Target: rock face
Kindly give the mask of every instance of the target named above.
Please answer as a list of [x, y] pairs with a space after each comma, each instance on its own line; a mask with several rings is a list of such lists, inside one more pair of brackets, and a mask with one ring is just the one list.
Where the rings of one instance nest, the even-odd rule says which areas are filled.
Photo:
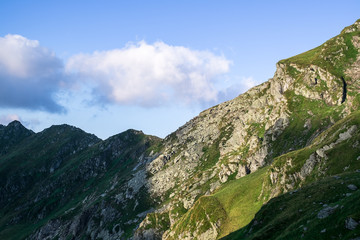
[[[355, 27], [351, 33], [344, 33], [330, 40], [321, 46], [301, 56], [288, 59], [279, 62], [273, 78], [230, 101], [218, 105], [203, 112], [197, 117], [193, 119], [165, 139], [163, 153], [148, 166], [148, 171], [153, 174], [149, 179], [147, 186], [152, 196], [160, 197], [166, 203], [161, 209], [161, 213], [169, 215], [171, 227], [164, 233], [163, 238], [187, 238], [173, 233], [176, 225], [182, 214], [173, 215], [173, 211], [178, 213], [179, 205], [185, 209], [190, 209], [200, 196], [212, 193], [217, 187], [231, 179], [243, 177], [272, 162], [274, 158], [283, 154], [309, 145], [315, 137], [351, 112], [357, 109], [354, 99], [350, 95], [358, 92], [355, 88], [359, 84], [357, 59], [348, 50], [352, 48], [359, 49], [358, 40], [359, 31]], [[311, 155], [299, 172], [293, 176], [294, 182], [284, 186], [287, 190], [295, 187], [295, 179], [305, 179], [326, 156], [326, 152], [352, 136], [358, 127], [354, 126], [341, 133], [336, 141], [319, 149]], [[270, 177], [274, 183], [285, 184], [282, 174], [283, 170], [274, 171]], [[140, 238], [143, 228], [153, 228], [152, 224], [142, 224], [135, 234]], [[200, 237], [201, 232], [194, 233], [190, 231], [189, 236]], [[272, 196], [278, 195], [281, 191], [274, 189]], [[207, 239], [216, 239], [217, 233], [211, 238], [209, 234]], [[171, 194], [170, 202], [165, 200]], [[344, 69], [344, 64], [350, 67]], [[290, 160], [286, 165], [291, 166]], [[326, 114], [325, 109], [330, 110]]]
[[[0, 153], [1, 159], [0, 182], [0, 214], [6, 220], [0, 221], [0, 238], [6, 238], [8, 233], [19, 234], [17, 238], [40, 239], [128, 239], [218, 239], [224, 232], [223, 226], [229, 225], [227, 208], [213, 194], [233, 180], [245, 178], [266, 168], [267, 181], [263, 181], [255, 201], [265, 201], [301, 186], [311, 179], [353, 169], [354, 165], [343, 165], [331, 162], [339, 157], [333, 151], [351, 145], [355, 158], [360, 155], [358, 141], [359, 125], [354, 114], [360, 108], [359, 49], [359, 20], [353, 25], [347, 28], [339, 35], [320, 46], [303, 54], [278, 62], [276, 72], [272, 78], [232, 100], [220, 104], [202, 112], [196, 117], [162, 140], [135, 130], [129, 130], [103, 141], [92, 135], [67, 125], [55, 126], [36, 134], [26, 129], [18, 122], [0, 128]], [[319, 219], [326, 219], [339, 208], [325, 206], [317, 215]], [[16, 229], [21, 223], [29, 226], [24, 232], [16, 233]], [[5, 221], [9, 225], [1, 225]]]

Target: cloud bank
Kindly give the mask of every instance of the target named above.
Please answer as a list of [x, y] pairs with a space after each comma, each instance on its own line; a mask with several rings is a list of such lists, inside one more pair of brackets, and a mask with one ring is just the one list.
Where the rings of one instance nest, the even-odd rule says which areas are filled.
[[5, 115], [0, 115], [0, 124], [5, 125], [6, 125], [11, 122], [15, 120], [21, 121], [19, 120], [21, 120], [19, 116], [16, 114], [9, 114]]
[[78, 54], [73, 56], [65, 63], [50, 50], [40, 45], [38, 41], [28, 39], [22, 36], [10, 34], [0, 38], [0, 108], [18, 108], [56, 113], [65, 112], [65, 107], [60, 104], [61, 97], [77, 94], [85, 98], [83, 89], [90, 89], [92, 99], [91, 102], [99, 104], [132, 105], [147, 107], [161, 106], [174, 103], [187, 105], [196, 104], [210, 104], [222, 99], [222, 91], [215, 88], [216, 82], [222, 75], [228, 72], [231, 62], [223, 56], [218, 56], [208, 51], [197, 51], [181, 46], [171, 46], [161, 42], [149, 44], [144, 41], [129, 44], [123, 48], [89, 54]]
[[125, 48], [99, 52], [95, 52], [92, 54], [79, 54], [70, 58], [66, 65], [67, 74], [75, 74], [83, 80], [83, 84], [92, 84], [96, 86], [93, 91], [100, 101], [124, 105], [156, 106], [166, 104], [169, 102], [178, 102], [189, 104], [213, 101], [217, 101], [218, 95], [218, 91], [214, 87], [213, 82], [222, 74], [228, 72], [230, 64], [229, 60], [222, 56], [216, 56], [212, 53], [207, 51], [196, 51], [180, 46], [171, 46], [161, 42], [156, 42], [152, 45], [142, 41], [136, 44], [129, 44]]
[[13, 108], [11, 107], [45, 111], [52, 112], [61, 112], [65, 109], [55, 101], [54, 96], [57, 92], [63, 80], [63, 62], [55, 56], [55, 54], [46, 48], [40, 46], [38, 41], [28, 39], [19, 35], [9, 35], [0, 38], [0, 107]]

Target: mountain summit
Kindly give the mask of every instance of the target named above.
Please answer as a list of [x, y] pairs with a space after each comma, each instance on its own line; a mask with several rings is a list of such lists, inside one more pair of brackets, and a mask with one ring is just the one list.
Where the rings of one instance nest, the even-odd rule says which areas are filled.
[[[3, 151], [0, 161], [0, 239], [7, 239], [246, 239], [357, 239], [360, 235], [360, 159], [360, 19], [335, 37], [309, 51], [278, 62], [276, 72], [272, 78], [232, 100], [220, 104], [204, 111], [164, 139], [146, 135], [140, 131], [129, 130], [103, 141], [74, 127], [62, 126], [52, 127], [40, 133], [30, 133]], [[0, 128], [0, 136], [4, 136], [4, 128]], [[9, 139], [17, 138], [8, 134]]]

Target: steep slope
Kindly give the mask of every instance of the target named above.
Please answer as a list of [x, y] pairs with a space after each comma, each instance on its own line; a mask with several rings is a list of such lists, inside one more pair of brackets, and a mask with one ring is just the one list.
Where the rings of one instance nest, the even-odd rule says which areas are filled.
[[290, 192], [270, 200], [256, 215], [253, 221], [246, 227], [221, 239], [300, 239], [333, 239], [357, 239], [360, 235], [360, 228], [358, 227], [360, 220], [360, 204], [359, 206], [360, 192], [357, 187], [360, 186], [360, 172], [352, 172], [325, 178], [296, 191]]
[[[273, 78], [230, 101], [218, 105], [205, 111], [166, 138], [163, 144], [162, 154], [149, 165], [148, 170], [153, 175], [149, 179], [148, 187], [153, 196], [159, 196], [162, 200], [162, 208], [153, 214], [169, 219], [165, 223], [171, 222], [169, 227], [153, 221], [154, 217], [150, 215], [144, 220], [135, 234], [135, 238], [147, 238], [151, 235], [166, 238], [186, 230], [178, 231], [178, 224], [201, 196], [210, 194], [218, 187], [229, 180], [242, 177], [272, 163], [275, 158], [292, 151], [306, 147], [320, 134], [338, 121], [359, 108], [359, 74], [360, 20], [343, 30], [341, 34], [328, 41], [319, 47], [300, 55], [279, 62]], [[209, 227], [201, 230], [195, 229], [187, 229], [189, 238], [214, 239], [220, 236], [221, 226]], [[214, 229], [212, 235], [202, 235], [211, 228]], [[277, 196], [281, 191], [271, 192], [271, 197]]]
[[[218, 239], [234, 231], [239, 231], [228, 237], [257, 237], [268, 230], [276, 235], [277, 228], [271, 229], [272, 222], [263, 214], [273, 202], [298, 201], [295, 194], [281, 195], [302, 187], [305, 194], [313, 194], [307, 186], [311, 183], [320, 188], [338, 187], [338, 180], [324, 187], [321, 179], [346, 172], [354, 185], [358, 184], [355, 170], [359, 169], [360, 105], [360, 19], [354, 24], [344, 29], [339, 35], [310, 51], [279, 62], [273, 78], [230, 101], [218, 105], [206, 110], [163, 140], [132, 129], [103, 141], [76, 128], [64, 125], [52, 127], [38, 134], [20, 137], [7, 147], [0, 159], [0, 239], [7, 239], [191, 239]], [[357, 213], [353, 216], [348, 215], [351, 203], [358, 202], [355, 191], [351, 202], [339, 197], [327, 204], [343, 204], [345, 210], [339, 216], [340, 222], [351, 217], [356, 223], [359, 219]], [[249, 224], [256, 215], [256, 219], [263, 219], [263, 224], [257, 225], [255, 235], [250, 231], [256, 220]], [[298, 227], [298, 215], [285, 216]], [[341, 236], [350, 237], [359, 230], [351, 233], [341, 228]], [[271, 214], [281, 226], [283, 215]], [[287, 238], [291, 228], [280, 227]], [[308, 213], [319, 208], [300, 209]], [[307, 237], [313, 236], [318, 229], [314, 224], [313, 233]], [[0, 126], [0, 136], [4, 128]], [[322, 198], [316, 195], [317, 202]], [[300, 222], [310, 219], [305, 217]]]
[[68, 179], [65, 183], [72, 184], [70, 189], [76, 189], [72, 199], [53, 216], [47, 220], [45, 225], [30, 236], [30, 239], [51, 239], [55, 238], [64, 239], [71, 237], [78, 239], [85, 238], [97, 239], [95, 238], [116, 239], [126, 236], [130, 236], [134, 227], [138, 224], [139, 218], [142, 218], [155, 204], [153, 200], [149, 198], [141, 183], [145, 177], [145, 171], [142, 171], [144, 165], [152, 158], [148, 156], [150, 147], [157, 144], [158, 138], [151, 136], [146, 136], [141, 131], [130, 130], [114, 136], [92, 147], [82, 155], [74, 159], [73, 165], [69, 167], [63, 175], [59, 177], [59, 182], [64, 186], [64, 178]]
[[[212, 195], [201, 197], [194, 205], [172, 228], [166, 238], [171, 239], [184, 239], [188, 238], [213, 239], [224, 236], [237, 229], [245, 226], [253, 219], [255, 214], [263, 204], [273, 197], [313, 183], [317, 188], [316, 190], [304, 190], [305, 194], [321, 190], [311, 199], [306, 201], [320, 201], [329, 205], [334, 202], [328, 196], [333, 195], [342, 198], [348, 197], [338, 193], [346, 190], [346, 187], [339, 189], [330, 184], [325, 186], [319, 180], [328, 176], [333, 176], [347, 172], [356, 179], [356, 185], [360, 179], [360, 163], [359, 159], [360, 153], [360, 112], [356, 111], [321, 134], [308, 147], [277, 157], [272, 164], [261, 169], [254, 173], [237, 180], [231, 181], [223, 186]], [[276, 225], [272, 226], [274, 218], [296, 225], [305, 210], [311, 215], [313, 208], [303, 206], [304, 200], [295, 199], [290, 201], [300, 201], [295, 204], [288, 203], [282, 196], [273, 201], [292, 207], [288, 213], [283, 213], [280, 208], [271, 209], [271, 201], [264, 206], [265, 211], [274, 211], [270, 216], [260, 211], [255, 219], [265, 218], [268, 223], [261, 224], [269, 235], [259, 239], [267, 239], [271, 236], [275, 239], [281, 235], [288, 225], [282, 227]], [[360, 210], [352, 207], [359, 199], [348, 202], [346, 215], [352, 208], [354, 217], [360, 214]], [[237, 239], [243, 235], [237, 234], [232, 234], [227, 239]], [[215, 209], [207, 205], [209, 200], [216, 202]], [[283, 219], [283, 214], [293, 214], [287, 219]], [[247, 233], [252, 226], [246, 228]], [[252, 235], [256, 236], [256, 232], [251, 232]], [[310, 240], [315, 235], [309, 235]], [[252, 225], [259, 224], [260, 220]], [[289, 235], [284, 239], [290, 239]], [[273, 229], [273, 232], [268, 229]]]
[[[38, 134], [34, 134], [24, 140], [12, 151], [7, 154], [2, 156], [0, 168], [0, 205], [6, 206], [15, 202], [27, 193], [31, 188], [36, 183], [56, 170], [62, 163], [67, 161], [74, 152], [81, 151], [89, 145], [95, 144], [100, 140], [94, 136], [86, 133], [81, 130], [68, 126], [64, 125], [62, 126], [54, 126]], [[13, 139], [11, 133], [7, 136]], [[18, 126], [20, 123], [16, 123]]]
[[6, 126], [0, 125], [0, 156], [7, 153], [9, 149], [15, 146], [21, 142], [21, 141], [30, 136], [34, 134], [31, 130], [26, 129], [19, 121], [13, 121]]
[[[94, 225], [102, 220], [103, 226], [92, 227], [90, 234], [96, 235], [107, 234], [105, 227], [121, 220], [116, 219], [126, 220], [122, 213], [111, 208], [112, 200], [108, 204], [108, 192], [127, 178], [131, 173], [131, 169], [144, 159], [146, 150], [153, 144], [159, 141], [157, 137], [147, 136], [138, 131], [130, 130], [102, 141], [95, 136], [84, 132], [77, 128], [65, 125], [51, 127], [26, 139], [15, 150], [1, 157], [0, 174], [1, 178], [0, 185], [0, 210], [0, 239], [21, 239], [32, 233], [30, 238], [41, 239], [85, 235], [86, 231], [85, 227], [91, 220]], [[42, 225], [45, 225], [37, 232], [32, 232]], [[139, 209], [140, 213], [146, 205], [144, 200], [144, 204]], [[126, 214], [132, 214], [128, 210]]]

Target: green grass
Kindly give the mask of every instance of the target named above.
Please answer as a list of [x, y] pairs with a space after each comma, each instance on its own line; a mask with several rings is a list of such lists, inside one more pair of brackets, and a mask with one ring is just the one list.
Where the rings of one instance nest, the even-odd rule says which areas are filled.
[[[315, 153], [316, 150], [336, 142], [339, 137], [339, 134], [348, 130], [352, 125], [360, 126], [360, 111], [358, 111], [341, 120], [340, 120], [331, 127], [316, 137], [310, 145], [304, 148], [294, 151], [288, 153], [275, 158], [271, 166], [271, 171], [278, 172], [280, 168], [282, 173], [286, 178], [286, 183], [293, 184], [295, 188], [301, 186], [314, 182], [326, 176], [337, 174], [347, 171], [353, 171], [360, 168], [360, 161], [356, 161], [357, 157], [360, 156], [360, 148], [355, 146], [360, 139], [359, 128], [352, 136], [352, 137], [338, 144], [333, 148], [325, 152], [327, 157], [316, 163], [310, 175], [303, 181], [298, 178], [292, 178], [299, 173], [310, 155]], [[285, 186], [278, 186], [283, 190]], [[286, 164], [290, 161], [290, 165]]]
[[240, 179], [236, 180], [230, 181], [226, 184], [218, 191], [214, 195], [222, 206], [226, 213], [227, 218], [221, 226], [221, 231], [218, 237], [224, 236], [233, 231], [248, 224], [252, 220], [256, 213], [261, 207], [266, 197], [265, 193], [261, 192], [264, 181], [266, 181], [266, 173], [268, 168], [266, 167], [255, 172]]
[[[324, 101], [308, 99], [300, 95], [296, 95], [293, 91], [286, 91], [285, 96], [288, 100], [288, 108], [291, 113], [290, 117], [290, 123], [272, 144], [273, 151], [272, 158], [279, 156], [287, 152], [303, 148], [308, 144], [311, 137], [317, 135], [331, 126], [331, 118], [335, 121], [341, 120], [341, 113], [344, 108], [344, 105], [336, 106], [329, 106]], [[311, 123], [311, 127], [308, 129], [304, 127], [305, 123], [309, 119]], [[310, 109], [312, 114], [308, 114]]]
[[[138, 214], [150, 208], [152, 204], [147, 193], [143, 188], [136, 197], [142, 202], [135, 209], [135, 201], [129, 201], [123, 206], [118, 207], [113, 202], [113, 197], [121, 191], [120, 184], [114, 189], [110, 190], [115, 178], [120, 183], [131, 177], [132, 170], [137, 164], [138, 158], [150, 147], [154, 145], [159, 146], [160, 139], [150, 136], [146, 136], [142, 133], [130, 130], [89, 147], [86, 143], [86, 148], [74, 154], [67, 146], [80, 141], [85, 138], [83, 132], [76, 130], [65, 131], [60, 127], [53, 127], [41, 133], [31, 136], [29, 141], [24, 141], [20, 149], [5, 156], [15, 161], [6, 163], [7, 165], [2, 164], [1, 172], [9, 168], [14, 169], [13, 164], [22, 159], [27, 150], [37, 152], [36, 156], [30, 155], [31, 159], [15, 171], [8, 171], [9, 176], [41, 168], [49, 161], [54, 153], [59, 152], [64, 156], [65, 160], [53, 174], [47, 172], [40, 174], [36, 173], [37, 179], [33, 178], [28, 183], [33, 185], [22, 192], [22, 198], [16, 198], [0, 210], [0, 239], [11, 239], [7, 236], [13, 235], [13, 239], [22, 239], [50, 220], [57, 218], [64, 220], [70, 219], [85, 210], [78, 207], [83, 205], [82, 201], [90, 195], [93, 201], [86, 208], [96, 207], [105, 204], [109, 205], [121, 212], [122, 217], [111, 222], [105, 222], [103, 226], [111, 230], [116, 223], [123, 223], [134, 218]], [[37, 202], [33, 204], [33, 200], [42, 189], [50, 194]], [[93, 166], [98, 175], [86, 177], [86, 169]], [[99, 159], [107, 164], [105, 169], [91, 165], [96, 163]], [[8, 225], [9, 220], [20, 215], [20, 221], [16, 224]], [[133, 230], [137, 225], [127, 226], [122, 225], [123, 229], [132, 234]], [[37, 214], [45, 210], [45, 217], [41, 220], [37, 219]], [[14, 211], [15, 206], [27, 206], [22, 209]], [[107, 188], [108, 190], [105, 197], [99, 197]], [[42, 147], [50, 145], [46, 151], [41, 151]]]
[[[301, 67], [306, 67], [312, 65], [316, 65], [328, 71], [339, 78], [344, 76], [344, 72], [345, 68], [351, 65], [355, 60], [358, 53], [357, 49], [353, 45], [351, 41], [353, 36], [359, 36], [360, 32], [358, 30], [357, 32], [347, 33], [343, 33], [338, 36], [331, 39], [326, 42], [320, 46], [306, 52], [284, 60], [282, 60], [279, 62], [288, 65], [291, 63], [295, 64]], [[292, 70], [290, 73], [294, 73]]]
[[223, 236], [239, 228], [247, 225], [253, 218], [262, 205], [267, 196], [262, 191], [262, 187], [266, 177], [267, 168], [263, 168], [254, 173], [237, 180], [230, 181], [224, 185], [215, 193], [209, 196], [204, 196], [199, 198], [194, 205], [172, 228], [175, 233], [174, 239], [177, 239], [181, 233], [187, 232], [200, 234], [203, 233], [215, 224], [221, 226], [219, 230], [219, 236]]
[[[329, 177], [300, 189], [296, 192], [288, 193], [275, 198], [271, 200], [265, 205], [261, 209], [256, 215], [254, 219], [248, 226], [233, 233], [222, 239], [225, 240], [234, 239], [300, 239], [350, 239], [354, 238], [360, 234], [360, 229], [359, 225], [355, 230], [350, 230], [345, 228], [345, 220], [351, 217], [356, 221], [360, 221], [360, 190], [354, 191], [348, 189], [346, 185], [353, 184], [360, 187], [360, 173], [352, 172], [339, 175], [339, 179], [333, 177]], [[329, 217], [321, 219], [317, 217], [318, 212], [328, 206], [333, 207], [338, 206], [335, 210]], [[345, 195], [351, 192], [350, 196]], [[325, 228], [326, 232], [322, 232]]]
[[220, 128], [220, 134], [218, 138], [210, 145], [208, 146], [204, 146], [202, 150], [203, 154], [200, 160], [200, 163], [198, 167], [197, 166], [197, 171], [204, 171], [214, 166], [218, 161], [220, 157], [220, 153], [219, 146], [225, 142], [230, 138], [232, 133], [234, 129], [233, 126], [229, 125], [230, 126], [225, 126]]
[[170, 223], [169, 216], [167, 212], [163, 213], [151, 213], [147, 214], [147, 219], [149, 222], [150, 223], [146, 225], [144, 229], [148, 229], [153, 228], [159, 229], [164, 231], [168, 229], [170, 227]]
[[[313, 143], [306, 147], [280, 156], [270, 165], [242, 178], [228, 182], [212, 195], [200, 198], [190, 210], [180, 219], [172, 230], [176, 232], [175, 238], [180, 236], [181, 232], [195, 232], [199, 234], [199, 229], [194, 228], [199, 221], [203, 224], [207, 222], [207, 226], [211, 226], [211, 224], [218, 223], [220, 227], [218, 237], [222, 237], [236, 230], [246, 226], [254, 217], [261, 207], [269, 199], [270, 193], [276, 186], [270, 185], [269, 175], [274, 168], [279, 169], [285, 166], [288, 160], [291, 159], [291, 165], [288, 166], [283, 174], [290, 176], [299, 172], [307, 159], [313, 153], [318, 149], [337, 140], [340, 134], [346, 131], [350, 126], [355, 125], [360, 126], [360, 110], [339, 121], [314, 139]], [[337, 145], [331, 150], [327, 151], [328, 159], [323, 161], [321, 170], [318, 165], [309, 176], [301, 183], [299, 178], [294, 186], [305, 186], [315, 183], [326, 176], [343, 173], [345, 168], [348, 173], [356, 169], [360, 169], [360, 161], [356, 161], [358, 155], [360, 157], [360, 147], [352, 147], [355, 142], [360, 140], [360, 135], [358, 130], [351, 138]], [[280, 214], [274, 228], [280, 228], [278, 233], [271, 232], [271, 234], [283, 234], [282, 228], [295, 218], [301, 217], [303, 211], [313, 211], [313, 208], [301, 208], [300, 213], [297, 208], [304, 202], [307, 203], [305, 199], [299, 198], [299, 204], [292, 203], [288, 205], [289, 212], [284, 216]], [[330, 186], [325, 185], [316, 187], [320, 192], [310, 194], [315, 195], [314, 199], [327, 199], [326, 195], [321, 198], [323, 190]], [[277, 239], [286, 239], [290, 236], [291, 238], [296, 239], [295, 235], [290, 234], [294, 229], [284, 234], [284, 236]], [[201, 228], [200, 233], [205, 232], [207, 228]], [[244, 234], [244, 229], [236, 234]], [[259, 239], [267, 239], [268, 235], [264, 235], [265, 237]], [[326, 175], [318, 175], [322, 171]], [[283, 196], [292, 196], [290, 193]], [[209, 221], [209, 216], [214, 218]], [[273, 226], [271, 221], [268, 226]], [[351, 204], [345, 201], [344, 204]], [[264, 208], [272, 202], [270, 201]], [[214, 207], [215, 203], [219, 206]], [[284, 183], [290, 183], [289, 180]], [[213, 205], [207, 202], [213, 202]], [[285, 200], [283, 204], [287, 204]]]
[[177, 222], [173, 228], [175, 235], [172, 239], [177, 239], [181, 236], [179, 235], [188, 232], [192, 233], [196, 232], [199, 234], [206, 232], [210, 228], [212, 227], [212, 224], [223, 221], [226, 217], [226, 213], [219, 202], [215, 197], [211, 196], [203, 196], [198, 199], [192, 208]]

